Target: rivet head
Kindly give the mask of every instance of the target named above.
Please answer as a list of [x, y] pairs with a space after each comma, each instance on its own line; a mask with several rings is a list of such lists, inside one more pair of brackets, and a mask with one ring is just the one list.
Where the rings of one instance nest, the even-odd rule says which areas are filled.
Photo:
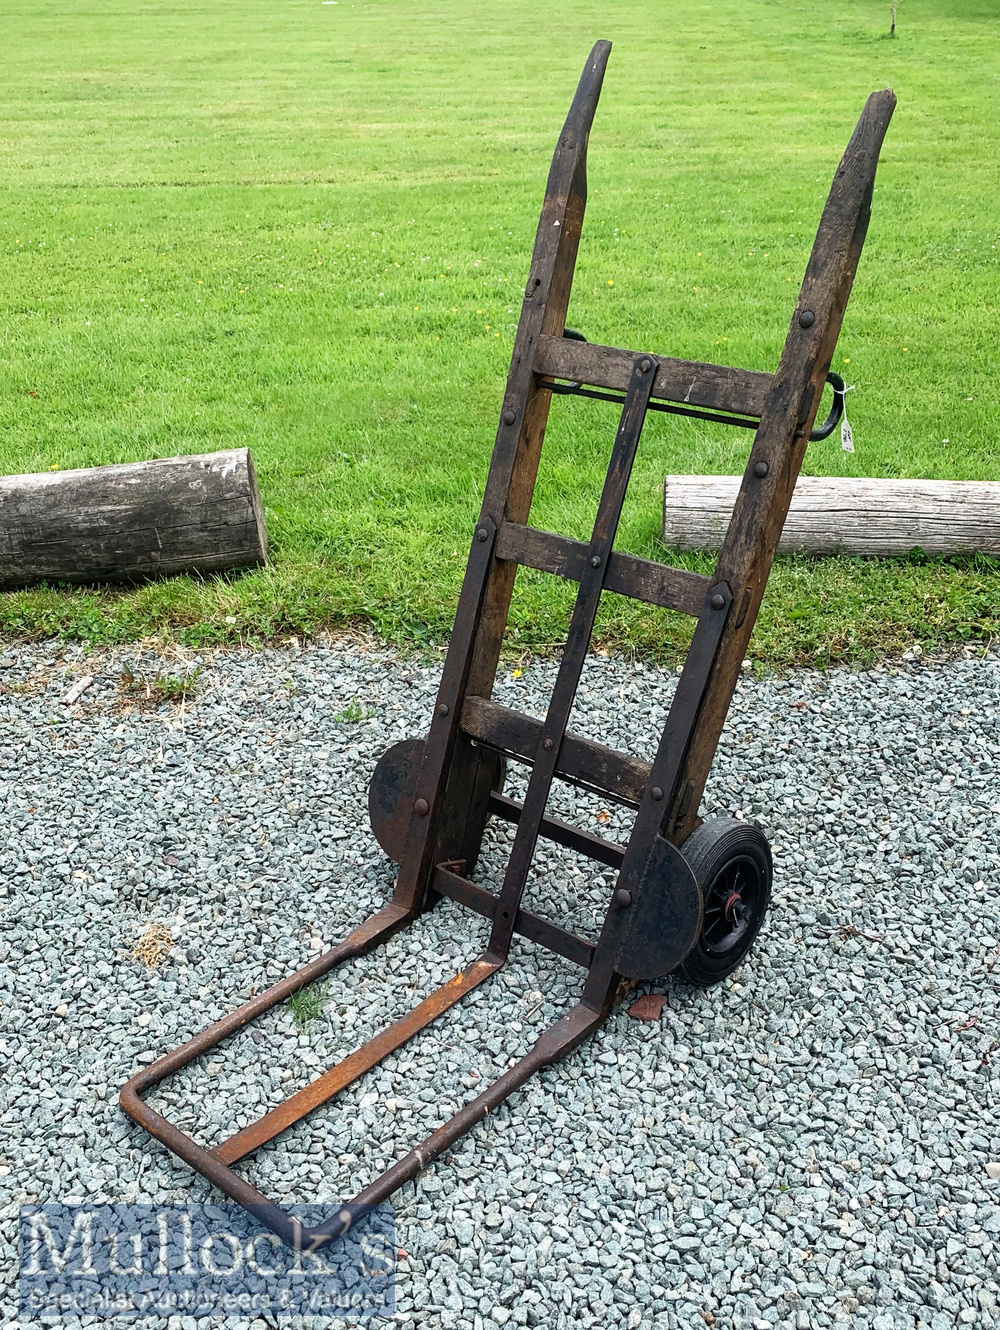
[[514, 424], [516, 419], [516, 413], [512, 410], [508, 410], [503, 413], [503, 423], [509, 426]]
[[489, 533], [485, 528], [481, 527], [476, 530], [476, 538], [481, 544], [488, 540]]
[[753, 468], [753, 474], [758, 479], [763, 479], [768, 475], [769, 469], [768, 463], [765, 461], [758, 461]]
[[546, 738], [543, 742], [543, 749], [546, 751], [551, 751], [554, 745], [552, 738]]
[[429, 804], [424, 798], [418, 798], [414, 804], [414, 811], [417, 815], [422, 817], [427, 815], [429, 812]]
[[446, 717], [450, 711], [449, 705], [443, 702], [438, 704], [436, 709], [439, 716]]
[[810, 310], [805, 310], [800, 313], [798, 321], [801, 328], [808, 329], [815, 323], [815, 314]]
[[650, 791], [651, 797], [654, 801], [660, 801], [663, 797], [663, 792], [662, 788], [657, 786]]
[[601, 559], [599, 555], [595, 555], [591, 557], [590, 563], [593, 568], [598, 568], [601, 564]]
[[720, 610], [724, 608], [725, 604], [725, 597], [722, 593], [716, 592], [711, 598], [710, 605], [715, 610]]
[[644, 374], [649, 372], [652, 367], [652, 360], [645, 358], [639, 362], [639, 371]]
[[624, 888], [619, 887], [615, 891], [613, 896], [614, 904], [619, 908], [626, 908], [632, 904], [632, 896], [631, 892]]

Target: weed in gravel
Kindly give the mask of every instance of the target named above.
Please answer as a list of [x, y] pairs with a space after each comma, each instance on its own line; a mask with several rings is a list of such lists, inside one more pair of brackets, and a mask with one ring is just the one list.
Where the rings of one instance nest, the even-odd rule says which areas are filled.
[[326, 983], [310, 985], [293, 994], [289, 1001], [289, 1005], [296, 1024], [300, 1030], [305, 1031], [309, 1021], [319, 1016], [322, 1012], [324, 1003], [326, 999], [327, 987]]
[[183, 675], [176, 676], [160, 674], [150, 677], [136, 674], [127, 666], [120, 675], [120, 693], [136, 705], [156, 707], [167, 702], [180, 703], [193, 696], [202, 671], [201, 666]]
[[369, 718], [370, 712], [354, 698], [346, 708], [333, 717], [334, 721], [341, 723], [357, 723]]
[[132, 956], [147, 968], [154, 969], [165, 960], [173, 945], [173, 940], [169, 929], [163, 924], [155, 923], [148, 926], [133, 948]]

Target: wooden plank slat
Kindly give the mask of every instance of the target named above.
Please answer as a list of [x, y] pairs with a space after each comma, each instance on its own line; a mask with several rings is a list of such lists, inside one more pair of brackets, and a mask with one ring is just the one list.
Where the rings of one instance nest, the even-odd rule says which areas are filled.
[[505, 522], [498, 533], [496, 548], [496, 557], [578, 582], [582, 574], [588, 547], [583, 542], [512, 522]]
[[[615, 551], [610, 558], [603, 589], [697, 617], [700, 613], [710, 581], [705, 576]], [[497, 557], [578, 582], [582, 576], [589, 547], [586, 543], [515, 523], [505, 522], [498, 534]]]
[[[654, 398], [700, 407], [760, 417], [774, 378], [773, 374], [654, 355], [659, 367], [652, 394]], [[567, 339], [559, 336], [543, 335], [538, 339], [533, 366], [537, 374], [593, 386], [624, 391], [628, 384], [637, 352]]]
[[[555, 770], [559, 778], [606, 795], [615, 801], [630, 806], [638, 805], [648, 778], [649, 765], [637, 759], [566, 731]], [[542, 730], [542, 720], [517, 712], [476, 694], [466, 697], [461, 716], [461, 727], [468, 735], [515, 758], [529, 763], [534, 760]]]
[[[779, 552], [799, 552], [814, 555], [845, 554], [867, 556], [905, 555], [916, 547], [928, 554], [952, 554], [967, 550], [1000, 555], [1000, 482], [812, 477], [798, 477], [778, 547]], [[685, 549], [720, 549], [743, 478], [732, 476], [669, 476], [665, 481], [663, 535], [665, 545]]]

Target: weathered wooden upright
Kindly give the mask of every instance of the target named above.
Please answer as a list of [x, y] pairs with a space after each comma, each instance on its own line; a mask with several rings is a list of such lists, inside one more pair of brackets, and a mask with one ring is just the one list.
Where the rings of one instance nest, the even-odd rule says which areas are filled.
[[[630, 984], [680, 970], [692, 983], [714, 984], [741, 963], [760, 928], [770, 895], [771, 856], [759, 828], [730, 819], [699, 820], [699, 804], [822, 394], [867, 228], [878, 154], [896, 100], [889, 90], [870, 96], [834, 178], [777, 370], [769, 375], [589, 344], [564, 328], [586, 200], [586, 149], [611, 43], [598, 41], [587, 62], [552, 161], [480, 517], [475, 527], [448, 654], [427, 736], [394, 746], [379, 762], [370, 789], [371, 826], [400, 869], [391, 901], [335, 948], [136, 1075], [121, 1091], [124, 1111], [292, 1245], [315, 1246], [328, 1241], [426, 1166], [541, 1067], [556, 1060], [594, 1031]], [[327, 1221], [307, 1231], [231, 1169], [233, 1165], [347, 1086], [504, 966], [518, 934], [584, 967], [586, 979], [578, 1005], [543, 1033], [529, 1053]], [[489, 939], [480, 958], [374, 1039], [244, 1130], [211, 1148], [201, 1147], [141, 1101], [141, 1094], [336, 965], [377, 946], [446, 896], [490, 921]], [[652, 409], [718, 420], [755, 430], [742, 485], [716, 569], [709, 578], [615, 551], [614, 540], [645, 416]], [[566, 731], [601, 595], [608, 589], [695, 617], [693, 637], [657, 752], [650, 764]], [[527, 526], [551, 398], [565, 392], [612, 400], [622, 408], [591, 539], [582, 542]], [[580, 584], [555, 685], [544, 719], [521, 714], [496, 704], [491, 697], [518, 564], [567, 578]], [[538, 837], [550, 838], [618, 871], [599, 938], [591, 941], [529, 911], [521, 901]], [[627, 846], [604, 840], [547, 814], [552, 780], [569, 781], [637, 810]], [[471, 881], [486, 820], [492, 813], [516, 824], [512, 846], [499, 895]], [[502, 794], [505, 761], [530, 763], [531, 774], [523, 803]]]

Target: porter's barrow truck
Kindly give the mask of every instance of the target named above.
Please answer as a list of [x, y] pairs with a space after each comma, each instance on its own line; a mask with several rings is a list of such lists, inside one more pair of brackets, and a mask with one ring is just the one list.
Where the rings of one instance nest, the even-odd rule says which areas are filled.
[[[399, 869], [391, 901], [331, 950], [135, 1075], [120, 1092], [125, 1113], [290, 1245], [311, 1250], [329, 1241], [419, 1173], [534, 1074], [591, 1036], [633, 984], [678, 971], [695, 984], [714, 984], [744, 958], [760, 927], [770, 896], [771, 855], [760, 829], [733, 819], [700, 820], [698, 808], [823, 392], [867, 229], [879, 151], [896, 101], [889, 89], [870, 96], [835, 175], [775, 373], [747, 371], [587, 343], [565, 327], [585, 204], [587, 144], [611, 46], [602, 40], [587, 61], [552, 161], [479, 520], [475, 526], [446, 662], [425, 738], [396, 744], [379, 760], [369, 797], [372, 829]], [[306, 1228], [234, 1170], [234, 1165], [329, 1100], [503, 968], [519, 935], [582, 967], [584, 982], [577, 1004], [542, 1034], [529, 1052], [398, 1162], [314, 1228]], [[215, 1146], [201, 1146], [142, 1101], [147, 1091], [333, 968], [378, 946], [445, 897], [491, 922], [483, 955], [394, 1024], [252, 1124]], [[615, 536], [644, 420], [653, 409], [754, 430], [739, 497], [713, 574], [703, 576], [614, 550]], [[603, 591], [626, 595], [694, 617], [693, 636], [652, 764], [566, 731]], [[584, 542], [527, 526], [549, 407], [560, 393], [615, 401], [622, 408], [591, 537]], [[570, 579], [579, 587], [548, 711], [541, 719], [506, 708], [491, 699], [518, 565]], [[594, 941], [527, 910], [521, 899], [539, 836], [616, 870], [602, 929]], [[605, 840], [547, 814], [552, 780], [566, 781], [636, 810], [627, 846]], [[516, 824], [498, 895], [472, 881], [486, 821], [493, 814]], [[531, 766], [523, 803], [502, 793], [504, 765], [511, 759]], [[835, 390], [832, 416], [816, 434], [832, 429], [843, 395]]]

